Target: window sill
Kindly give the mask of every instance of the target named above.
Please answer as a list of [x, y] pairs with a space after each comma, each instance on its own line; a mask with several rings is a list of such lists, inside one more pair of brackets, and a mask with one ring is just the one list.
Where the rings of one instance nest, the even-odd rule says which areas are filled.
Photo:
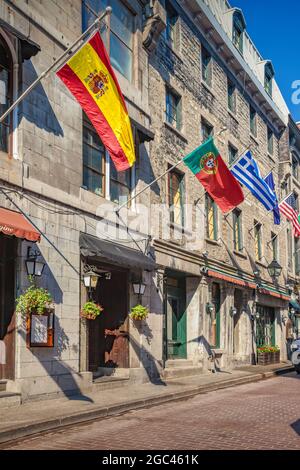
[[216, 356], [217, 355], [223, 355], [224, 353], [224, 349], [222, 349], [215, 347], [211, 346], [211, 350], [213, 350]]
[[259, 260], [255, 260], [255, 264], [265, 269], [267, 268], [267, 265], [261, 261]]
[[259, 144], [259, 143], [256, 136], [254, 135], [250, 132], [250, 136], [251, 140], [253, 140], [258, 146]]
[[181, 132], [166, 121], [165, 120], [164, 124], [166, 128], [172, 131], [182, 140], [186, 143], [188, 143], [188, 141], [187, 139]]
[[271, 161], [275, 163], [276, 163], [276, 161], [274, 157], [274, 155], [273, 155], [268, 152], [268, 156]]
[[229, 109], [227, 109], [228, 113], [232, 118], [232, 120], [233, 118], [238, 125], [239, 123], [239, 122], [235, 113]]
[[171, 43], [166, 40], [165, 39], [165, 44], [169, 51], [171, 51], [182, 63], [183, 61], [182, 57], [179, 52], [175, 50]]
[[215, 96], [213, 91], [212, 86], [208, 85], [202, 78], [201, 83], [206, 90], [210, 92], [210, 95], [211, 93], [214, 97]]
[[205, 241], [209, 244], [216, 246], [220, 246], [220, 242], [218, 240], [214, 240], [209, 238], [205, 238]]
[[234, 250], [233, 252], [234, 254], [235, 255], [241, 258], [246, 260], [248, 259], [247, 255], [246, 255], [243, 253], [239, 251]]

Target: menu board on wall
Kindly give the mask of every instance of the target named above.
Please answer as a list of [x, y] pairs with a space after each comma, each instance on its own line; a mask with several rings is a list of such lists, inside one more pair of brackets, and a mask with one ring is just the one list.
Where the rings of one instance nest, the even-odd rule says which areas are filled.
[[54, 312], [50, 310], [42, 315], [32, 313], [27, 320], [27, 348], [36, 347], [54, 347]]

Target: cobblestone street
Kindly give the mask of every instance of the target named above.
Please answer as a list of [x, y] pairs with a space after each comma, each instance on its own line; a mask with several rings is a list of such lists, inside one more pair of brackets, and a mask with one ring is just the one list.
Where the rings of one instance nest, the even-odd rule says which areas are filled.
[[293, 372], [286, 375], [265, 381], [212, 392], [185, 401], [175, 402], [129, 413], [111, 418], [54, 432], [28, 439], [10, 446], [6, 445], [6, 449], [76, 449], [93, 450], [97, 449], [114, 450], [142, 449], [146, 450], [157, 449], [161, 450], [168, 449], [179, 450], [186, 449], [197, 450], [220, 449], [300, 449], [300, 377]]

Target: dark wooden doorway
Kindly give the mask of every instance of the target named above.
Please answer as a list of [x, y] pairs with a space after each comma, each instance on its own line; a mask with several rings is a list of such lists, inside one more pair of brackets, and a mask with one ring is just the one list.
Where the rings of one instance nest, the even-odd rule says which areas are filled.
[[117, 270], [113, 267], [106, 267], [111, 273], [111, 280], [102, 277], [99, 281], [96, 292], [94, 297], [96, 302], [101, 304], [104, 310], [97, 320], [89, 322], [89, 370], [96, 371], [98, 367], [110, 367], [129, 368], [129, 349], [128, 316], [128, 289], [129, 287], [127, 271]]
[[17, 246], [17, 240], [13, 237], [11, 237], [0, 235], [0, 349], [0, 379], [14, 379], [15, 369], [15, 317], [14, 313], [15, 307], [15, 265]]

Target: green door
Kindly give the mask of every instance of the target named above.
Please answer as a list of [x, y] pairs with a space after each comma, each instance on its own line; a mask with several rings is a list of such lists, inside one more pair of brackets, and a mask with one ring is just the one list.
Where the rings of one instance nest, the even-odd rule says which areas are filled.
[[273, 308], [260, 305], [257, 305], [256, 308], [259, 315], [256, 325], [256, 341], [257, 347], [262, 347], [260, 346], [266, 345], [275, 346], [275, 313]]
[[181, 288], [172, 287], [168, 286], [167, 293], [167, 325], [166, 323], [167, 331], [167, 355], [169, 359], [184, 359], [187, 357], [186, 344], [186, 313], [185, 290]]

